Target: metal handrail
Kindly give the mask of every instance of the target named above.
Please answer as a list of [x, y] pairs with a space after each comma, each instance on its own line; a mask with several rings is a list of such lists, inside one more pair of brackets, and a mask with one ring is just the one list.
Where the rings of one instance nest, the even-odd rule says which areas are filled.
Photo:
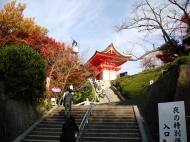
[[78, 134], [76, 142], [79, 142], [79, 140], [81, 136], [83, 130], [85, 126], [88, 122], [88, 119], [91, 114], [94, 103], [96, 100], [96, 96], [95, 96], [90, 104], [88, 109], [83, 117], [83, 118], [80, 124], [79, 129], [79, 134]]

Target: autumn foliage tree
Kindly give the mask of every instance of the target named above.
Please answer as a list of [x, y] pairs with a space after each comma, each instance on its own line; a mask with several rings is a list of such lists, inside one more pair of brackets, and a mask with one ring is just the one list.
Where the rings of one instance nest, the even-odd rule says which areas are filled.
[[184, 46], [180, 45], [177, 41], [173, 40], [172, 47], [171, 44], [167, 43], [164, 44], [160, 46], [159, 50], [160, 49], [161, 51], [163, 51], [156, 55], [157, 59], [158, 58], [164, 63], [169, 63], [175, 60], [178, 56], [187, 54], [185, 50]]
[[15, 44], [17, 45], [26, 44], [36, 50], [43, 56], [46, 61], [48, 61], [55, 52], [63, 45], [60, 43], [51, 38], [46, 35], [47, 31], [47, 29], [43, 27], [38, 25], [34, 23], [34, 18], [25, 18], [23, 12], [26, 6], [25, 5], [20, 3], [16, 5], [16, 1], [12, 1], [12, 2], [5, 4], [4, 9], [0, 10], [0, 47], [4, 47], [6, 45]]
[[4, 48], [8, 45], [18, 45], [14, 47], [20, 47], [19, 45], [25, 44], [34, 49], [42, 56], [45, 61], [47, 68], [47, 75], [49, 78], [49, 84], [48, 88], [56, 87], [60, 87], [63, 92], [67, 84], [73, 84], [77, 86], [81, 85], [91, 73], [90, 68], [86, 67], [86, 65], [82, 64], [78, 56], [73, 54], [71, 47], [65, 47], [64, 43], [58, 42], [52, 38], [47, 35], [48, 30], [40, 25], [35, 24], [34, 18], [25, 18], [23, 12], [26, 6], [20, 3], [17, 4], [16, 1], [12, 1], [9, 3], [5, 4], [4, 8], [0, 12], [0, 48]]
[[51, 65], [51, 69], [49, 69], [49, 84], [48, 88], [58, 87], [61, 88], [61, 93], [60, 93], [56, 95], [60, 104], [61, 97], [64, 91], [66, 91], [68, 86], [72, 84], [72, 86], [73, 84], [75, 89], [79, 88], [85, 83], [87, 78], [89, 77], [93, 77], [94, 75], [93, 69], [89, 66], [85, 64], [82, 64], [77, 54], [73, 52], [71, 47], [63, 47], [55, 54], [50, 63]]

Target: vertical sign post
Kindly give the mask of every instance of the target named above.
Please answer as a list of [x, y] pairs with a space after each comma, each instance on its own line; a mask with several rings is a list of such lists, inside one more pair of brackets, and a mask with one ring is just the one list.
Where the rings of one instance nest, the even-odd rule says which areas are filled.
[[187, 142], [186, 128], [186, 124], [184, 106], [184, 101], [180, 101], [176, 102], [160, 103], [158, 104], [159, 120], [159, 124], [160, 138], [160, 142]]

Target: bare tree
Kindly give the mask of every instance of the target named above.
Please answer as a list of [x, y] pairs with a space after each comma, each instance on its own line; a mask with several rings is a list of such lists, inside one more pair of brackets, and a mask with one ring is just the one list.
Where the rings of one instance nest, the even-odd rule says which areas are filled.
[[160, 63], [159, 61], [156, 57], [156, 52], [151, 54], [150, 54], [141, 60], [141, 65], [140, 63], [141, 68], [145, 69], [145, 70], [149, 69], [153, 69], [161, 65], [161, 61]]
[[175, 21], [173, 22], [179, 21], [181, 23], [185, 23], [186, 25], [186, 27], [181, 26], [182, 30], [184, 28], [188, 29], [185, 31], [190, 32], [190, 0], [179, 0], [181, 1], [177, 0], [179, 1], [175, 0], [167, 0], [178, 9], [175, 10], [177, 11], [172, 11], [174, 12], [170, 15], [167, 16]]
[[[166, 43], [170, 45], [171, 47], [176, 46], [173, 41], [176, 40], [182, 40], [178, 38], [183, 36], [181, 36], [181, 32], [183, 32], [185, 28], [189, 31], [190, 19], [190, 0], [168, 0], [167, 2], [158, 4], [159, 2], [158, 1], [145, 0], [141, 1], [136, 5], [134, 15], [127, 21], [125, 21], [116, 27], [116, 30], [119, 31], [126, 29], [131, 29], [135, 28], [139, 29], [139, 32], [147, 32], [148, 34], [152, 34], [152, 33], [157, 31], [161, 32], [163, 38], [165, 42]], [[150, 53], [151, 53], [156, 51], [160, 49], [154, 49], [153, 51], [149, 51], [145, 53], [142, 57], [136, 58], [136, 60], [142, 59], [143, 58]], [[182, 16], [185, 16], [185, 21], [183, 20]], [[185, 24], [186, 26], [183, 25]]]
[[157, 48], [149, 51], [146, 51], [143, 55], [139, 57], [135, 56], [132, 52], [128, 53], [129, 52], [125, 52], [123, 53], [131, 56], [131, 58], [129, 58], [129, 61], [136, 61], [144, 59], [145, 57], [152, 53], [154, 53], [160, 50]]

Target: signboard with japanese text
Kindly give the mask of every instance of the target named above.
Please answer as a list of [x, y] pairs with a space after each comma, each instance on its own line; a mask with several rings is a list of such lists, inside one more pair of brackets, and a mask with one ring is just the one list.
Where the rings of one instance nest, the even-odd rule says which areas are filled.
[[159, 120], [159, 126], [160, 138], [160, 142], [187, 142], [186, 128], [185, 111], [184, 105], [184, 101], [180, 101], [176, 102], [160, 103], [158, 104]]

